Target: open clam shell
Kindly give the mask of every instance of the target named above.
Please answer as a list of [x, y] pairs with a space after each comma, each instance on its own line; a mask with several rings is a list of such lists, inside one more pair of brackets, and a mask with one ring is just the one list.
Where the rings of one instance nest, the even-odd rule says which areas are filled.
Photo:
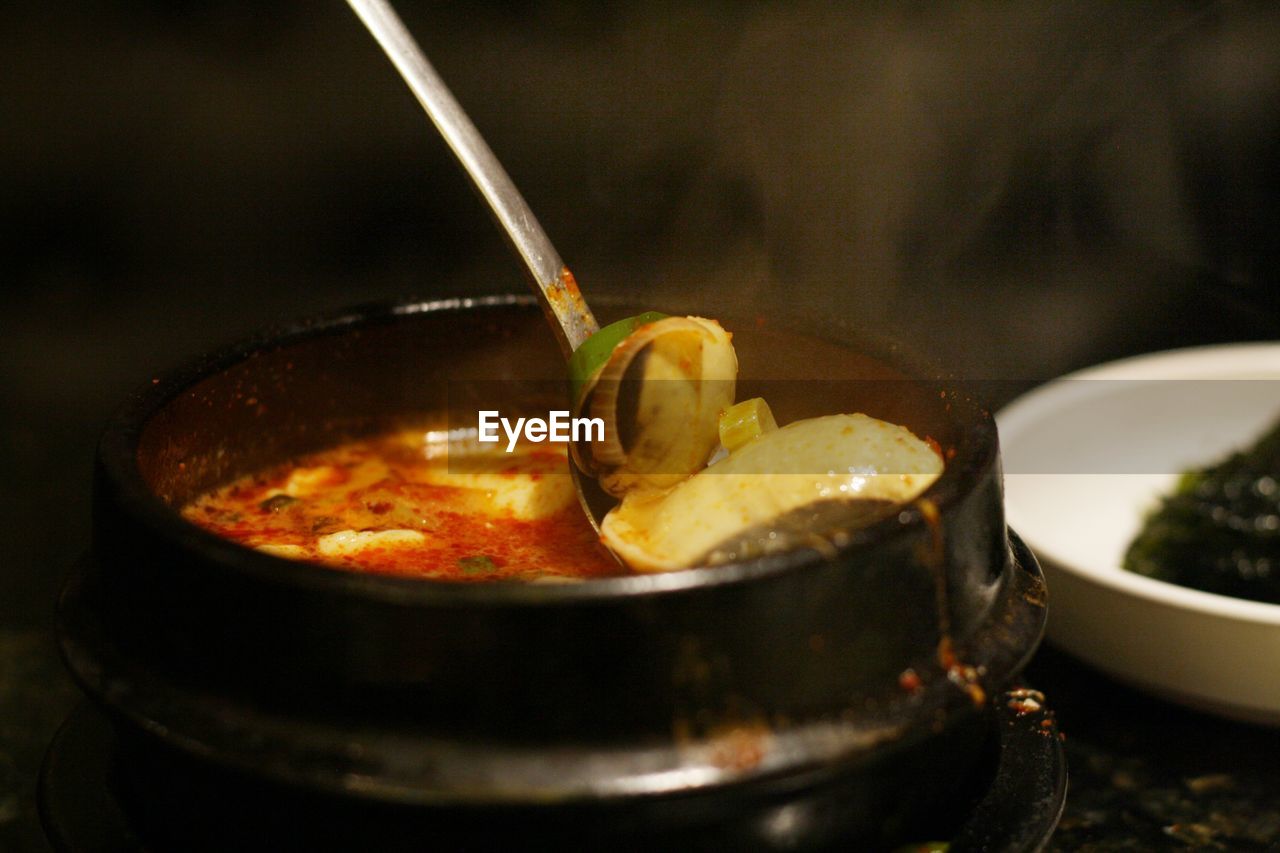
[[734, 403], [737, 362], [730, 335], [716, 321], [695, 317], [668, 317], [639, 327], [616, 347], [608, 360], [583, 387], [575, 413], [604, 421], [603, 440], [576, 443], [572, 449], [579, 468], [597, 477], [606, 492], [619, 497], [633, 491], [668, 489], [702, 468], [719, 444], [718, 423], [720, 414]]

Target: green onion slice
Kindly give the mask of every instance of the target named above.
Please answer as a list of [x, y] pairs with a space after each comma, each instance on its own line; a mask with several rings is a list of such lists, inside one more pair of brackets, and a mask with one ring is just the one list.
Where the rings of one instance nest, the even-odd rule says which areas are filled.
[[468, 556], [460, 558], [457, 562], [464, 575], [488, 574], [496, 571], [497, 567], [493, 560], [489, 557], [485, 555], [478, 555], [476, 556]]
[[580, 396], [598, 371], [606, 364], [616, 347], [639, 327], [664, 319], [669, 315], [658, 312], [647, 312], [606, 325], [589, 338], [572, 354], [568, 362], [568, 369], [572, 399], [575, 411], [581, 401]]

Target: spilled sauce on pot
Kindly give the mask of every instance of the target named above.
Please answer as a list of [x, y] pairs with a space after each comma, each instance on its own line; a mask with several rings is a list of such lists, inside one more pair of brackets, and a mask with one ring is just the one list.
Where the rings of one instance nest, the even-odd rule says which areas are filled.
[[956, 649], [951, 629], [947, 590], [946, 557], [944, 543], [944, 533], [939, 510], [931, 499], [921, 498], [914, 503], [928, 527], [930, 535], [928, 546], [921, 549], [921, 561], [930, 571], [934, 581], [940, 637], [937, 648], [937, 661], [949, 681], [968, 696], [977, 708], [986, 704], [987, 695], [980, 682], [982, 674], [980, 669], [964, 662]]

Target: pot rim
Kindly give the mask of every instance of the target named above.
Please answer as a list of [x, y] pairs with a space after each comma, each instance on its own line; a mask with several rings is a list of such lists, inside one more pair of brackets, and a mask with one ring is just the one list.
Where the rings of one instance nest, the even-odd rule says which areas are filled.
[[[822, 562], [836, 561], [853, 551], [920, 528], [928, 523], [916, 501], [903, 506], [898, 513], [854, 531], [827, 556], [804, 548], [728, 564], [666, 572], [586, 579], [572, 584], [531, 584], [521, 581], [466, 583], [355, 572], [273, 556], [227, 540], [190, 522], [162, 500], [146, 482], [137, 463], [140, 439], [150, 418], [200, 382], [266, 352], [317, 338], [424, 314], [472, 314], [495, 308], [537, 308], [532, 295], [501, 294], [416, 300], [386, 300], [354, 306], [269, 328], [204, 354], [136, 389], [108, 422], [98, 443], [97, 462], [114, 487], [113, 499], [152, 534], [179, 547], [203, 555], [218, 566], [269, 584], [302, 588], [394, 604], [484, 607], [556, 607], [575, 603], [674, 594], [713, 587], [737, 585], [782, 576]], [[922, 494], [942, 512], [965, 496], [974, 481], [992, 465], [998, 465], [998, 443], [993, 416], [987, 408], [975, 405], [980, 421], [964, 428], [989, 427], [989, 441], [949, 461], [942, 475]], [[844, 345], [855, 330], [838, 322], [809, 320], [807, 334]], [[907, 376], [906, 381], [946, 381], [948, 376]], [[784, 317], [784, 329], [798, 325], [793, 317]], [[900, 369], [896, 363], [880, 356], [880, 360]]]

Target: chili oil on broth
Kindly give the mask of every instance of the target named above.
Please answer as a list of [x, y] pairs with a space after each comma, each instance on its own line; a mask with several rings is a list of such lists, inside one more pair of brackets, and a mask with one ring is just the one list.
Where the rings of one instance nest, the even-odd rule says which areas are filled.
[[414, 429], [348, 442], [241, 478], [196, 498], [180, 510], [186, 519], [225, 538], [274, 555], [351, 571], [449, 581], [525, 580], [546, 582], [626, 574], [603, 546], [579, 507], [563, 445], [522, 443], [508, 454], [501, 445], [481, 444], [471, 435]]

